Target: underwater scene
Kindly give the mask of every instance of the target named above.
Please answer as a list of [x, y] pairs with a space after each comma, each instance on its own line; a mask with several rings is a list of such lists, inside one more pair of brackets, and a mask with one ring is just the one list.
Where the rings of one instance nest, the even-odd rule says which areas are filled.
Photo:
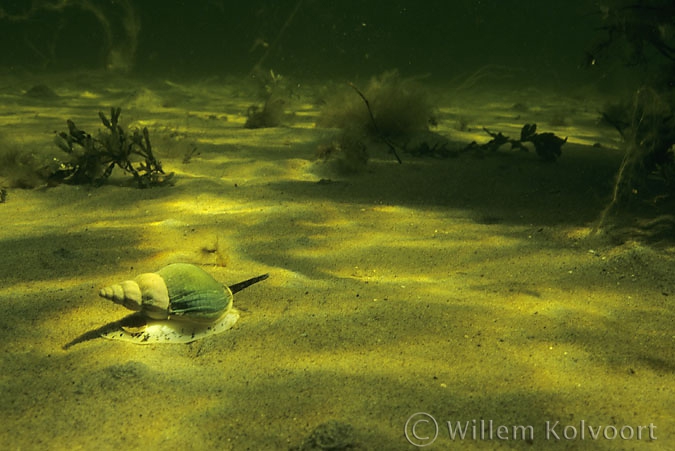
[[671, 0], [529, 1], [525, 0], [325, 1], [0, 0], [0, 351], [0, 450], [444, 450], [675, 450], [675, 5]]

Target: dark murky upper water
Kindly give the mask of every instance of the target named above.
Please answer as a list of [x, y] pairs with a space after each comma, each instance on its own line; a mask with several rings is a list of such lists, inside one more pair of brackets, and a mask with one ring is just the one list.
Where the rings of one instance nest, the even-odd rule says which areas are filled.
[[319, 77], [368, 75], [396, 68], [407, 74], [426, 74], [442, 78], [490, 64], [516, 66], [534, 72], [535, 79], [578, 77], [585, 49], [596, 33], [602, 18], [594, 4], [588, 1], [548, 2], [510, 0], [414, 1], [364, 1], [352, 0], [336, 2], [305, 0], [235, 2], [231, 1], [99, 1], [41, 2], [3, 0], [0, 21], [0, 67], [56, 70], [126, 65], [136, 73], [203, 76], [246, 73], [257, 64], [298, 77]]

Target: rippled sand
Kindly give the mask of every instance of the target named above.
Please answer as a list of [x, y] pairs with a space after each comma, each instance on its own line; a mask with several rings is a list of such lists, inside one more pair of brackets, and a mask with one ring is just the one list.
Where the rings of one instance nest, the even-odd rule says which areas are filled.
[[[1, 449], [284, 449], [301, 445], [316, 427], [333, 420], [352, 427], [334, 428], [353, 449], [413, 449], [407, 440], [434, 436], [429, 417], [405, 422], [418, 411], [432, 415], [440, 427], [435, 449], [669, 449], [675, 442], [671, 426], [675, 423], [674, 247], [663, 240], [647, 242], [628, 235], [590, 238], [590, 230], [608, 200], [613, 177], [621, 157], [616, 134], [597, 125], [598, 103], [579, 94], [565, 97], [544, 92], [476, 91], [464, 94], [434, 86], [440, 103], [437, 131], [459, 146], [489, 140], [482, 126], [516, 137], [526, 121], [569, 139], [558, 162], [545, 165], [532, 153], [507, 152], [481, 158], [466, 154], [449, 159], [416, 158], [402, 152], [403, 165], [379, 148], [363, 172], [344, 176], [316, 158], [316, 148], [337, 132], [314, 127], [321, 84], [299, 85], [282, 128], [245, 130], [246, 108], [257, 100], [247, 84], [228, 79], [197, 83], [124, 81], [80, 73], [77, 77], [33, 80], [7, 79], [3, 84], [0, 129], [5, 144], [36, 152], [54, 151], [53, 132], [63, 130], [68, 117], [86, 131], [100, 128], [97, 112], [121, 105], [124, 123], [148, 127], [155, 151], [167, 171], [175, 172], [175, 186], [140, 190], [117, 169], [107, 184], [98, 188], [65, 185], [28, 190], [10, 188], [0, 208], [0, 332], [2, 356], [0, 407]], [[269, 271], [270, 279], [236, 294], [234, 304], [243, 314], [232, 330], [188, 345], [138, 345], [97, 339], [62, 348], [76, 337], [128, 313], [96, 295], [101, 287], [174, 262], [197, 263], [226, 285]], [[59, 98], [27, 98], [22, 93], [36, 83], [46, 83]], [[465, 439], [452, 438], [447, 424], [469, 428]]]

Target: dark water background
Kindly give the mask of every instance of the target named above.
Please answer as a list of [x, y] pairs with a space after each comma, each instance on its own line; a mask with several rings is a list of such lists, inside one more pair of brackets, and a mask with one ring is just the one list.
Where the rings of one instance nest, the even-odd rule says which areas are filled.
[[[532, 81], [559, 83], [589, 77], [588, 72], [580, 67], [585, 50], [598, 32], [602, 18], [594, 2], [582, 0], [544, 2], [519, 0], [369, 0], [348, 0], [333, 2], [327, 0], [183, 1], [131, 0], [127, 1], [93, 0], [48, 1], [2, 0], [0, 19], [0, 68], [51, 71], [105, 67], [109, 48], [129, 46], [125, 8], [130, 5], [140, 26], [132, 62], [132, 71], [137, 74], [172, 76], [204, 76], [246, 74], [262, 59], [266, 48], [255, 44], [257, 40], [270, 46], [263, 66], [294, 77], [319, 78], [371, 75], [395, 68], [407, 75], [426, 74], [441, 80], [489, 65], [502, 65], [525, 70]], [[103, 14], [110, 27], [108, 36], [93, 9]], [[58, 10], [54, 6], [60, 3], [67, 5]]]

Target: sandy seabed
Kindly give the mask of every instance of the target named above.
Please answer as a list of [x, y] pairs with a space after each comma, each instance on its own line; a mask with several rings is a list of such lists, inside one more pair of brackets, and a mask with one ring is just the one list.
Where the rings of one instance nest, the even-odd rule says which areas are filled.
[[[173, 186], [138, 190], [118, 168], [102, 187], [64, 185], [28, 190], [10, 188], [0, 208], [0, 349], [2, 353], [0, 408], [0, 449], [196, 449], [410, 449], [438, 435], [430, 449], [675, 449], [675, 314], [675, 248], [667, 241], [590, 237], [590, 231], [610, 197], [612, 181], [621, 158], [616, 133], [596, 124], [600, 103], [585, 95], [490, 91], [468, 94], [439, 89], [438, 133], [462, 145], [489, 140], [482, 126], [516, 137], [526, 121], [569, 139], [558, 162], [546, 165], [530, 153], [504, 151], [481, 159], [469, 154], [447, 159], [417, 158], [402, 152], [403, 165], [379, 150], [360, 174], [341, 175], [316, 158], [316, 148], [337, 132], [315, 127], [319, 86], [300, 86], [281, 128], [245, 130], [246, 108], [257, 100], [245, 83], [223, 80], [182, 84], [163, 79], [150, 83], [79, 74], [70, 78], [5, 79], [1, 90], [0, 129], [5, 144], [36, 152], [54, 151], [53, 136], [69, 118], [86, 131], [102, 128], [96, 113], [121, 105], [123, 123], [148, 127], [155, 151], [167, 171], [175, 173]], [[140, 345], [97, 339], [62, 348], [81, 334], [126, 315], [128, 311], [97, 296], [99, 288], [175, 262], [198, 264], [226, 285], [266, 272], [270, 278], [237, 294], [234, 301], [242, 316], [232, 330], [186, 345]], [[26, 98], [25, 91], [43, 82], [60, 96], [53, 99]], [[323, 435], [310, 434], [323, 424]]]

